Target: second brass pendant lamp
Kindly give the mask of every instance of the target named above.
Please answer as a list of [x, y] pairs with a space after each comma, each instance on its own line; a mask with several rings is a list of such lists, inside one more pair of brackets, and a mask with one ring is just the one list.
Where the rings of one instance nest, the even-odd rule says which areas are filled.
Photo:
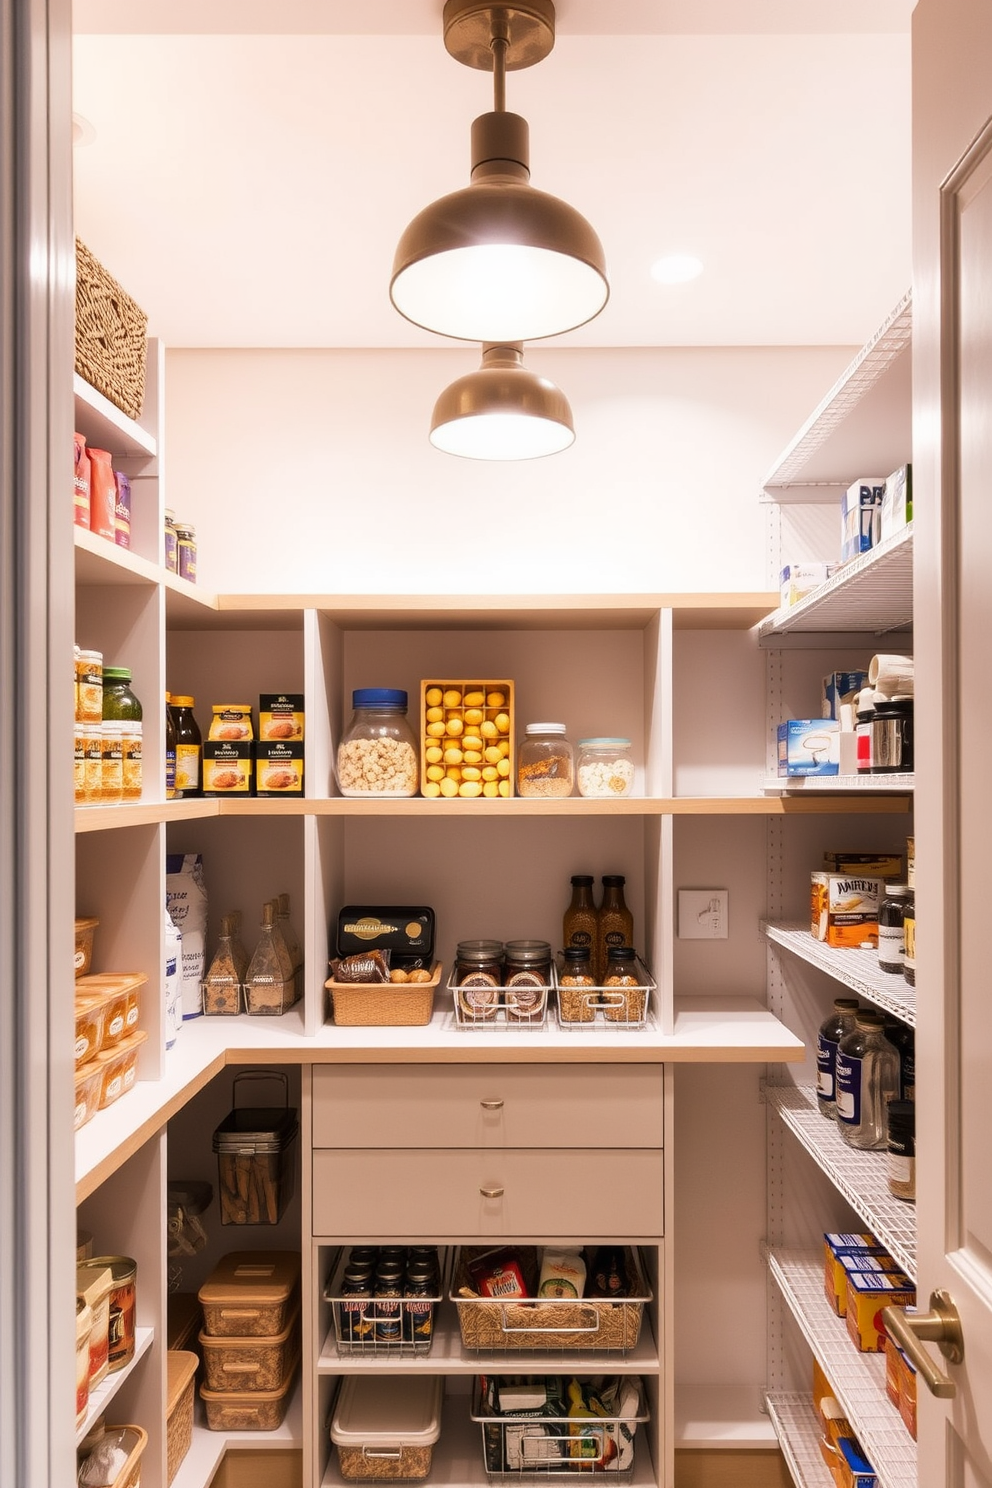
[[561, 334], [590, 321], [605, 307], [609, 292], [603, 249], [596, 232], [581, 214], [564, 201], [530, 186], [528, 121], [505, 109], [505, 72], [539, 63], [552, 49], [555, 37], [554, 0], [517, 0], [505, 5], [477, 0], [446, 0], [443, 15], [444, 45], [450, 54], [465, 65], [494, 73], [494, 109], [473, 121], [471, 184], [430, 204], [409, 223], [397, 245], [390, 287], [391, 302], [402, 315], [419, 326], [449, 337], [502, 345]]

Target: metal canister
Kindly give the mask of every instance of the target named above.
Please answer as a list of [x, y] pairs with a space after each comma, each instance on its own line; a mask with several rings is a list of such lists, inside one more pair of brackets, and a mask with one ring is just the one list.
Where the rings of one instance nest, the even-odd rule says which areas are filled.
[[136, 1261], [127, 1256], [102, 1256], [94, 1259], [90, 1264], [104, 1266], [111, 1272], [112, 1282], [109, 1295], [108, 1365], [110, 1373], [124, 1368], [133, 1358], [135, 1349], [136, 1287]]

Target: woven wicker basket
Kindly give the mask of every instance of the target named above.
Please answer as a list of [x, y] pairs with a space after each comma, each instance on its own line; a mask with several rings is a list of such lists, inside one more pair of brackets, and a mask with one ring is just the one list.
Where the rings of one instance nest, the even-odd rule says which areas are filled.
[[77, 237], [76, 242], [76, 288], [75, 369], [80, 376], [132, 419], [140, 418], [144, 398], [147, 316]]
[[128, 1452], [127, 1460], [110, 1488], [137, 1488], [140, 1483], [141, 1457], [148, 1440], [147, 1432], [139, 1426], [130, 1424], [125, 1426], [110, 1426], [106, 1428], [108, 1432], [121, 1431], [126, 1432], [125, 1447]]
[[426, 1025], [432, 1018], [434, 992], [440, 981], [443, 966], [437, 961], [432, 969], [430, 982], [407, 984], [370, 984], [341, 983], [330, 979], [325, 984], [332, 998], [332, 1017], [335, 1024], [347, 1026], [405, 1026]]
[[171, 1484], [191, 1445], [192, 1437], [196, 1370], [199, 1362], [196, 1353], [171, 1349], [167, 1354], [168, 1380], [167, 1409], [167, 1482]]

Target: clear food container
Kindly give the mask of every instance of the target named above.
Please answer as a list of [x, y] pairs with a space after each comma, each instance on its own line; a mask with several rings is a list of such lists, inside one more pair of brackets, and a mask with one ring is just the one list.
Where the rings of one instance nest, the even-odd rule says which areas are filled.
[[406, 718], [408, 698], [406, 690], [387, 688], [363, 688], [352, 691], [353, 717], [337, 748], [336, 761], [338, 786], [343, 796], [380, 798], [411, 797], [418, 793], [419, 777], [419, 761], [417, 740]]
[[634, 767], [631, 755], [631, 740], [619, 737], [595, 737], [579, 741], [576, 762], [576, 781], [579, 794], [587, 798], [621, 798], [632, 795], [634, 780]]
[[379, 1481], [422, 1480], [430, 1473], [433, 1447], [439, 1438], [443, 1389], [443, 1379], [410, 1374], [401, 1376], [372, 1375], [344, 1377], [330, 1424], [330, 1438], [336, 1447], [341, 1475], [346, 1480]]

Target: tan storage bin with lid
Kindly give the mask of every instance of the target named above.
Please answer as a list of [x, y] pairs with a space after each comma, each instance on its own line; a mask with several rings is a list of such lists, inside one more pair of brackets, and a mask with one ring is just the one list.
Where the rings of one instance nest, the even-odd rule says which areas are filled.
[[103, 1109], [112, 1104], [133, 1087], [137, 1074], [137, 1060], [140, 1046], [147, 1041], [148, 1035], [144, 1030], [138, 1030], [111, 1048], [97, 1055], [96, 1065], [100, 1073], [99, 1108]]
[[92, 917], [75, 918], [74, 924], [75, 940], [74, 965], [76, 978], [90, 972], [95, 932], [100, 922], [98, 918]]
[[422, 1480], [429, 1475], [433, 1448], [440, 1434], [443, 1379], [420, 1375], [371, 1375], [344, 1377], [330, 1424], [330, 1438], [336, 1447], [341, 1475], [345, 1480], [368, 1481]]
[[299, 1359], [298, 1351], [293, 1355], [286, 1379], [278, 1389], [269, 1391], [214, 1391], [205, 1385], [200, 1386], [200, 1395], [205, 1407], [208, 1427], [212, 1430], [229, 1431], [253, 1430], [266, 1431], [275, 1430], [282, 1422], [286, 1413]]
[[213, 1391], [242, 1392], [275, 1391], [283, 1385], [296, 1352], [299, 1311], [298, 1302], [287, 1324], [278, 1335], [229, 1336], [217, 1337], [205, 1332], [200, 1333], [199, 1338], [204, 1364], [206, 1386]]
[[104, 1027], [100, 1051], [107, 1050], [134, 1031], [137, 1026], [139, 1013], [139, 990], [148, 980], [146, 973], [106, 973], [78, 976], [74, 982], [77, 1001], [84, 995], [103, 998], [104, 1007]]
[[295, 1304], [301, 1264], [299, 1252], [284, 1251], [230, 1252], [218, 1264], [197, 1294], [204, 1313], [203, 1332], [212, 1337], [248, 1338], [276, 1336], [286, 1327]]
[[199, 1360], [194, 1353], [182, 1350], [169, 1350], [167, 1354], [167, 1482], [171, 1484], [191, 1445], [194, 1407], [195, 1377]]

